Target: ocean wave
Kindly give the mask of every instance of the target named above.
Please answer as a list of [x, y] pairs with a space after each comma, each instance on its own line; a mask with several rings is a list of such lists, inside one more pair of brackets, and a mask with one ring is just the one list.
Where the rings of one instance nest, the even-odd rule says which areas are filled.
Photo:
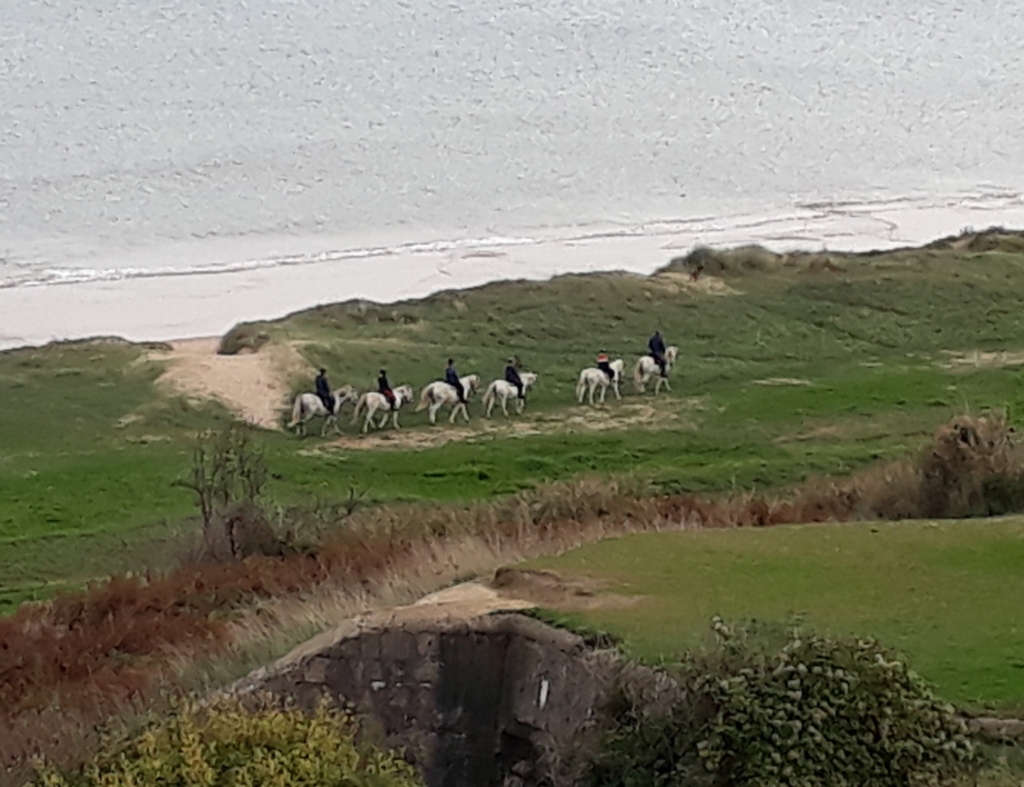
[[214, 262], [181, 266], [156, 266], [152, 267], [132, 266], [102, 268], [76, 267], [59, 268], [47, 267], [5, 277], [0, 283], [0, 289], [121, 281], [137, 279], [232, 274], [289, 266], [298, 266], [328, 262], [376, 258], [406, 254], [423, 254], [453, 252], [468, 249], [481, 250], [533, 244], [541, 241], [535, 238], [494, 236], [485, 238], [413, 242], [398, 245], [321, 251], [307, 254], [277, 255], [264, 258]]

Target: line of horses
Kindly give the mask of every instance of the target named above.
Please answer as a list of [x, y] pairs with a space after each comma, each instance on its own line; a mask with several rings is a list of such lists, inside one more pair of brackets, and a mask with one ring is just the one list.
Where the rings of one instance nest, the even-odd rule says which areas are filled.
[[[322, 436], [332, 427], [340, 434], [338, 420], [345, 405], [353, 404], [353, 425], [363, 419], [362, 432], [367, 433], [371, 427], [384, 428], [390, 415], [393, 428], [400, 428], [398, 417], [402, 406], [415, 402], [415, 392], [410, 385], [396, 386], [393, 390], [395, 399], [393, 408], [384, 395], [375, 391], [360, 393], [351, 385], [345, 385], [334, 391], [333, 409], [329, 410], [315, 393], [302, 393], [295, 398], [292, 408], [292, 418], [288, 426], [301, 436], [305, 435], [305, 425], [315, 417], [324, 417]], [[620, 386], [624, 376], [625, 365], [623, 359], [617, 359], [608, 364], [613, 371], [612, 378], [596, 367], [587, 367], [580, 372], [575, 390], [576, 400], [581, 404], [586, 396], [591, 405], [595, 405], [595, 392], [598, 392], [598, 403], [604, 404], [607, 390], [611, 388], [617, 400], [621, 400]], [[458, 393], [452, 385], [440, 380], [429, 383], [422, 389], [415, 412], [427, 411], [431, 424], [435, 424], [438, 411], [445, 406], [451, 406], [449, 422], [453, 424], [460, 415], [468, 424], [469, 418], [466, 403], [459, 401]], [[484, 391], [482, 403], [487, 418], [499, 403], [505, 418], [509, 417], [508, 402], [513, 399], [516, 415], [523, 412], [524, 400], [519, 398], [516, 387], [501, 378], [490, 383]], [[643, 393], [650, 379], [656, 376], [655, 394], [670, 387], [667, 377], [662, 377], [657, 362], [651, 356], [642, 356], [635, 364], [632, 377], [637, 391]], [[475, 373], [460, 378], [467, 400], [480, 389], [480, 378]], [[524, 393], [537, 385], [537, 373], [521, 373]], [[666, 348], [666, 371], [675, 364], [678, 351], [676, 346]]]

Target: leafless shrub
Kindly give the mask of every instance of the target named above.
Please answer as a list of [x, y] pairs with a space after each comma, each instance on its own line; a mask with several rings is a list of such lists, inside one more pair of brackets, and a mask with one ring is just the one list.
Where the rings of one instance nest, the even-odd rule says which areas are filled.
[[187, 477], [173, 483], [194, 492], [202, 526], [201, 546], [190, 557], [194, 559], [228, 560], [242, 558], [252, 554], [275, 554], [278, 549], [277, 540], [261, 505], [268, 474], [262, 447], [252, 439], [251, 428], [235, 422], [221, 431], [208, 431], [198, 435], [193, 446], [191, 467]]

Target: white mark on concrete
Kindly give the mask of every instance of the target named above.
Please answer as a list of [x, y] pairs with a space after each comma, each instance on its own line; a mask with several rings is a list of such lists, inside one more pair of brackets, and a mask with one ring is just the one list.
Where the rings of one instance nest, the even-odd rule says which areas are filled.
[[544, 709], [546, 705], [549, 693], [549, 687], [550, 689], [549, 681], [545, 678], [541, 678], [538, 703], [540, 709]]

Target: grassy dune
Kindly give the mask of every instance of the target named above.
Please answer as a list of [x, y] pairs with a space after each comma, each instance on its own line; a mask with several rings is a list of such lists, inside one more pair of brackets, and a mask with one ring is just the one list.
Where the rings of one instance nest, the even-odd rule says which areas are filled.
[[942, 697], [963, 705], [1018, 710], [1024, 707], [1024, 659], [1021, 652], [1024, 611], [1016, 601], [1024, 590], [1024, 520], [1018, 517], [998, 520], [791, 526], [757, 530], [724, 530], [627, 536], [584, 547], [560, 557], [532, 561], [528, 566], [553, 570], [566, 577], [600, 580], [606, 593], [625, 595], [630, 599], [571, 614], [575, 620], [621, 635], [637, 655], [654, 660], [673, 657], [705, 640], [713, 614], [732, 620], [757, 619], [781, 624], [800, 623], [820, 633], [875, 637], [906, 654], [919, 672], [936, 684]]
[[[1018, 310], [1024, 290], [1024, 256], [1009, 239], [974, 248], [912, 250], [879, 255], [782, 258], [747, 252], [719, 256], [711, 286], [691, 287], [679, 267], [652, 278], [616, 274], [562, 277], [546, 284], [508, 282], [397, 305], [347, 304], [324, 306], [272, 323], [241, 327], [234, 336], [266, 331], [272, 341], [300, 341], [311, 368], [324, 364], [334, 383], [371, 387], [377, 367], [387, 366], [393, 383], [421, 385], [440, 376], [446, 356], [454, 355], [462, 372], [497, 378], [509, 353], [542, 376], [526, 417], [526, 434], [502, 425], [481, 429], [476, 407], [471, 432], [446, 445], [369, 451], [276, 433], [265, 435], [273, 499], [281, 504], [344, 499], [351, 486], [369, 490], [369, 500], [461, 500], [504, 495], [547, 481], [589, 473], [638, 473], [673, 491], [771, 487], [819, 474], [843, 473], [872, 462], [916, 450], [938, 424], [966, 408], [1007, 407], [1015, 414], [1024, 402], [1016, 358], [982, 356], [974, 364], [952, 363], [964, 354], [1024, 350], [1024, 327]], [[74, 343], [0, 354], [0, 610], [123, 568], [162, 567], [174, 561], [191, 503], [187, 491], [170, 486], [188, 467], [188, 435], [230, 418], [220, 406], [189, 404], [153, 386], [161, 366], [145, 359], [141, 347], [113, 343]], [[657, 400], [629, 393], [621, 405], [608, 405], [599, 431], [586, 426], [572, 396], [576, 374], [602, 348], [633, 361], [656, 326], [682, 351], [672, 393]], [[425, 414], [404, 413], [402, 425], [424, 434], [449, 428], [427, 426]]]

